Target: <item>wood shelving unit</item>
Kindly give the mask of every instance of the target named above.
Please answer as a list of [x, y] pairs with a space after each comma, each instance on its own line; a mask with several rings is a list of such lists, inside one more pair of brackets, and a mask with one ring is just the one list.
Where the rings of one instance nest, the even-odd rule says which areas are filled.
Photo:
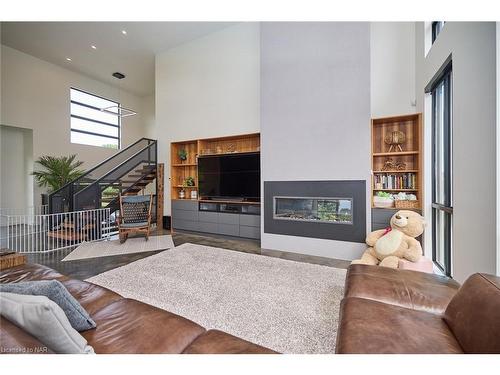
[[[171, 176], [170, 180], [171, 190], [171, 199], [179, 199], [179, 192], [184, 189], [186, 198], [189, 199], [192, 190], [196, 190], [198, 185], [197, 172], [197, 166], [198, 144], [196, 140], [192, 141], [175, 142], [171, 143]], [[189, 187], [184, 185], [184, 181], [189, 177], [193, 177], [196, 186]], [[182, 161], [179, 156], [179, 151], [182, 149], [186, 150], [187, 154], [187, 160]]]
[[[372, 150], [372, 208], [376, 208], [373, 205], [373, 195], [379, 191], [385, 191], [391, 193], [406, 192], [416, 195], [419, 203], [418, 209], [421, 209], [423, 198], [423, 171], [422, 156], [423, 150], [422, 115], [418, 113], [407, 115], [372, 119], [371, 124]], [[390, 137], [393, 132], [403, 132], [406, 140], [400, 144], [401, 149], [394, 147], [390, 151], [391, 145], [386, 143], [386, 137]], [[393, 176], [407, 183], [400, 186], [381, 186], [380, 182], [377, 185], [375, 180], [380, 181], [382, 176]], [[393, 163], [401, 165], [399, 170], [384, 170], [384, 165], [390, 158]], [[408, 180], [414, 180], [413, 186], [408, 186]]]
[[[196, 190], [199, 200], [198, 187], [197, 162], [198, 156], [214, 155], [243, 153], [248, 152], [260, 152], [260, 133], [253, 133], [247, 134], [214, 138], [200, 139], [176, 142], [171, 142], [171, 176], [170, 180], [171, 192], [171, 199], [179, 199], [179, 193], [183, 188], [185, 192], [185, 199], [190, 199], [191, 191]], [[178, 154], [181, 149], [187, 150], [187, 160], [182, 161]], [[185, 186], [184, 181], [189, 177], [193, 177], [194, 181], [194, 186]]]

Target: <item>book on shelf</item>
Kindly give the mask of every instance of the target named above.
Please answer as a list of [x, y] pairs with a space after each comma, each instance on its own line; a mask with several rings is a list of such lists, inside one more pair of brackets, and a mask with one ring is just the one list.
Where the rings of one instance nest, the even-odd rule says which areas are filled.
[[415, 173], [402, 173], [394, 174], [378, 173], [374, 175], [374, 185], [375, 189], [417, 189], [417, 177]]

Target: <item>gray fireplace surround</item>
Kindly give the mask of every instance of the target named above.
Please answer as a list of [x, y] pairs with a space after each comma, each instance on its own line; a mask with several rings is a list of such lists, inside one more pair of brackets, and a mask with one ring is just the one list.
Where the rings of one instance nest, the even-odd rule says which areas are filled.
[[364, 243], [366, 235], [366, 180], [335, 180], [331, 181], [264, 181], [264, 232], [266, 233], [335, 240]]

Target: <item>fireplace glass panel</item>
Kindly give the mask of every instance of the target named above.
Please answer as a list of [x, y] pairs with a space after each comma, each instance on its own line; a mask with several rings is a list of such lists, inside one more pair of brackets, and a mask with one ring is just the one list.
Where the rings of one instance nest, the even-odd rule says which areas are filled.
[[320, 222], [325, 223], [353, 224], [352, 199], [346, 198], [330, 198], [290, 197], [274, 197], [274, 219], [283, 220]]

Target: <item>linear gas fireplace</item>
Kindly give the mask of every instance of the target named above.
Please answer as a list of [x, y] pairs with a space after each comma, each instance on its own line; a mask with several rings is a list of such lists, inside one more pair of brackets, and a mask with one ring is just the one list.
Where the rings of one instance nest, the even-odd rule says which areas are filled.
[[274, 203], [273, 218], [279, 220], [288, 220], [314, 222], [344, 224], [353, 224], [352, 203], [352, 198], [339, 198], [323, 197], [319, 198], [305, 197], [297, 197], [273, 196]]
[[264, 233], [269, 233], [357, 242], [364, 242], [366, 234], [366, 181], [270, 181], [264, 182]]

